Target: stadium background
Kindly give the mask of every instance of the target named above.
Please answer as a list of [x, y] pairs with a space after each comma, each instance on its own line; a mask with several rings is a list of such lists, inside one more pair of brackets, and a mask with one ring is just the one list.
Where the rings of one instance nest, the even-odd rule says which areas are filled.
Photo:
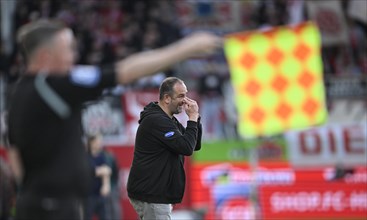
[[[135, 52], [164, 46], [195, 30], [209, 30], [221, 35], [239, 31], [260, 29], [312, 20], [318, 24], [322, 34], [322, 57], [329, 118], [325, 125], [299, 131], [288, 131], [280, 135], [249, 140], [238, 136], [236, 129], [237, 120], [227, 62], [222, 52], [208, 58], [191, 59], [153, 77], [148, 77], [128, 86], [119, 86], [105, 92], [102, 99], [94, 103], [89, 103], [84, 113], [83, 123], [87, 133], [92, 133], [98, 130], [103, 133], [106, 147], [117, 156], [120, 167], [120, 188], [124, 219], [132, 219], [136, 217], [128, 201], [125, 188], [133, 151], [134, 136], [140, 111], [145, 104], [157, 99], [157, 89], [162, 79], [167, 76], [177, 76], [184, 79], [189, 88], [190, 96], [198, 101], [204, 125], [204, 142], [202, 150], [193, 156], [186, 165], [187, 177], [187, 187], [184, 200], [175, 210], [186, 210], [185, 219], [191, 215], [208, 219], [365, 219], [367, 215], [367, 67], [367, 3], [361, 0], [309, 1], [298, 0], [196, 1], [139, 1], [135, 0], [121, 1], [79, 1], [75, 0], [55, 1], [48, 0], [22, 1], [1, 0], [0, 89], [0, 113], [1, 117], [0, 136], [0, 165], [6, 170], [5, 130], [6, 103], [5, 98], [7, 85], [17, 79], [24, 68], [23, 62], [17, 51], [15, 43], [15, 32], [23, 23], [42, 18], [58, 18], [67, 23], [75, 31], [79, 53], [77, 64], [100, 64], [109, 63]], [[1, 202], [7, 202], [5, 193], [0, 193]], [[0, 178], [1, 185], [5, 185], [7, 181], [2, 174]], [[185, 115], [179, 115], [180, 120], [185, 121]]]

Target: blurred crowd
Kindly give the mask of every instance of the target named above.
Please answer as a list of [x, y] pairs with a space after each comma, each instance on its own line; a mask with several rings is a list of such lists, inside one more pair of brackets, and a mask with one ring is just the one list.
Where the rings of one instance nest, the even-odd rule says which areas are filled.
[[[168, 1], [81, 1], [71, 0], [63, 1], [37, 0], [35, 1], [17, 1], [16, 9], [14, 15], [14, 29], [16, 30], [22, 25], [34, 20], [52, 18], [60, 19], [72, 28], [76, 36], [78, 56], [77, 63], [82, 64], [93, 64], [97, 65], [109, 63], [127, 56], [134, 52], [152, 49], [162, 46], [177, 40], [180, 36], [180, 31], [175, 23], [175, 19], [171, 19], [168, 13], [161, 13], [165, 10], [171, 11], [172, 2]], [[6, 72], [10, 79], [17, 76], [22, 70], [23, 62], [17, 52], [16, 45], [14, 45], [15, 50], [6, 59], [2, 59], [2, 71]]]
[[[74, 30], [77, 40], [78, 58], [77, 62], [83, 64], [105, 64], [127, 56], [134, 52], [152, 49], [163, 46], [176, 40], [181, 37], [183, 30], [178, 12], [178, 1], [160, 1], [136, 0], [122, 1], [118, 0], [100, 1], [87, 1], [67, 0], [63, 1], [41, 0], [34, 1], [17, 1], [13, 20], [14, 30], [17, 30], [20, 26], [33, 20], [45, 18], [55, 18], [60, 19], [70, 26]], [[341, 0], [348, 28], [349, 43], [342, 45], [323, 47], [323, 57], [325, 73], [332, 74], [355, 74], [367, 72], [367, 24], [348, 17], [347, 10], [349, 1]], [[260, 1], [244, 1], [241, 12], [241, 23], [237, 31], [260, 28], [267, 26], [277, 26], [307, 20], [308, 16], [305, 4], [302, 0], [270, 0]], [[15, 45], [13, 52], [9, 54], [1, 53], [1, 71], [10, 77], [16, 77], [21, 70], [22, 61], [18, 54]], [[203, 4], [208, 1], [196, 1]], [[168, 71], [168, 75], [174, 73]]]

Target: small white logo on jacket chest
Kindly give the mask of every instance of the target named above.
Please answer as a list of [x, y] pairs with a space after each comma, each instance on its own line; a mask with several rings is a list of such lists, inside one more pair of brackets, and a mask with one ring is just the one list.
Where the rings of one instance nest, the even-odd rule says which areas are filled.
[[171, 131], [164, 134], [166, 135], [163, 135], [167, 138], [172, 137], [173, 136], [175, 132], [173, 131]]

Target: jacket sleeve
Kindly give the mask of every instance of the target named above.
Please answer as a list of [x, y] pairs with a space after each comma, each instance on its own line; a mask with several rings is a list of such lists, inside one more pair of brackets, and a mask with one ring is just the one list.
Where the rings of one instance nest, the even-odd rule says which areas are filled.
[[149, 128], [152, 136], [159, 142], [158, 144], [167, 149], [177, 154], [188, 156], [192, 155], [195, 148], [197, 144], [198, 136], [198, 123], [193, 121], [188, 121], [186, 129], [184, 133], [179, 130], [179, 126], [176, 126], [174, 121], [167, 117], [154, 118], [155, 122], [152, 118]]
[[49, 87], [53, 89], [62, 99], [72, 106], [77, 105], [89, 101], [97, 99], [102, 93], [103, 89], [115, 86], [116, 84], [116, 77], [114, 72], [109, 70], [109, 66], [105, 67], [87, 66], [75, 66], [71, 72], [67, 75], [59, 77], [47, 77], [46, 81]]
[[195, 151], [199, 151], [201, 148], [202, 131], [201, 117], [200, 116], [197, 123], [198, 133], [197, 142], [195, 147]]

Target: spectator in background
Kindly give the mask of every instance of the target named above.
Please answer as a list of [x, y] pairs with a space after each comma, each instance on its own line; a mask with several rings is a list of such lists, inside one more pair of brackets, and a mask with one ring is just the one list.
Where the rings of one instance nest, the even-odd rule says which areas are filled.
[[87, 148], [89, 155], [90, 162], [92, 166], [93, 179], [92, 184], [92, 190], [87, 200], [85, 210], [85, 220], [92, 220], [94, 214], [96, 214], [99, 220], [107, 220], [107, 212], [106, 207], [107, 201], [107, 197], [110, 196], [111, 190], [111, 180], [112, 168], [108, 160], [107, 155], [103, 147], [102, 142], [102, 136], [99, 134], [88, 136], [87, 144]]
[[120, 220], [122, 216], [121, 203], [120, 187], [119, 182], [119, 167], [116, 160], [115, 156], [111, 153], [105, 150], [103, 152], [105, 156], [107, 164], [111, 169], [110, 183], [111, 187], [110, 186], [111, 191], [109, 195], [107, 196], [106, 207], [106, 216], [107, 220]]
[[21, 78], [14, 85], [10, 87], [8, 107], [9, 139], [10, 147], [8, 151], [10, 161], [18, 180], [22, 182], [22, 190], [17, 201], [17, 220], [36, 219], [40, 220], [67, 219], [81, 219], [82, 208], [81, 203], [88, 194], [91, 180], [90, 168], [86, 152], [82, 140], [81, 111], [85, 102], [97, 99], [105, 88], [116, 86], [116, 84], [128, 84], [140, 78], [153, 74], [194, 55], [212, 53], [222, 45], [222, 39], [210, 33], [195, 33], [165, 47], [132, 55], [110, 66], [74, 66], [75, 56], [75, 39], [71, 29], [58, 22], [41, 20], [24, 25], [18, 32], [19, 45], [26, 62], [26, 70]]
[[93, 167], [92, 171], [94, 174], [92, 190], [87, 202], [85, 220], [92, 219], [93, 214], [96, 214], [100, 219], [113, 220], [121, 220], [120, 190], [119, 185], [119, 168], [116, 159], [113, 154], [105, 149], [103, 145], [103, 139], [102, 135], [98, 133], [98, 134], [88, 136], [87, 141], [87, 148], [92, 166]]
[[[132, 204], [140, 219], [159, 220], [171, 219], [172, 205], [182, 202], [185, 186], [184, 156], [189, 156], [201, 148], [201, 136], [202, 132], [199, 114], [199, 108], [196, 102], [186, 96], [188, 91], [183, 81], [174, 77], [169, 77], [164, 80], [161, 85], [159, 91], [159, 101], [148, 104], [141, 113], [138, 130], [137, 130], [133, 161], [128, 180], [127, 188], [129, 197]], [[173, 115], [185, 111], [189, 118], [185, 129]]]

